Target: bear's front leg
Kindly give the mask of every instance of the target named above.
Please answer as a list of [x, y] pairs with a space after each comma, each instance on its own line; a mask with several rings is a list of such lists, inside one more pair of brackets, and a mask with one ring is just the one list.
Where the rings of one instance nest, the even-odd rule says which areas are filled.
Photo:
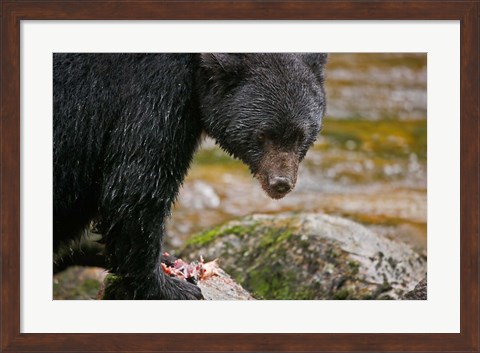
[[106, 281], [103, 297], [104, 300], [192, 300], [204, 299], [199, 287], [191, 283], [167, 276], [160, 271], [158, 281], [150, 282], [148, 279], [140, 284], [138, 280], [133, 280], [116, 275]]
[[165, 280], [163, 290], [161, 289], [162, 297], [158, 299], [173, 300], [193, 300], [204, 299], [201, 291], [199, 287], [195, 285], [188, 282], [171, 277], [163, 274]]
[[[195, 299], [204, 299], [199, 287], [188, 282], [166, 276], [160, 266], [161, 256], [161, 240], [164, 234], [164, 223], [162, 215], [167, 214], [166, 206], [159, 203], [139, 203], [144, 207], [139, 207], [137, 202], [135, 206], [113, 207], [104, 207], [110, 205], [104, 201], [102, 211], [102, 224], [106, 227], [104, 236], [107, 266], [110, 271], [114, 275], [112, 280], [107, 281], [103, 299], [170, 300]], [[125, 212], [119, 213], [122, 208]]]

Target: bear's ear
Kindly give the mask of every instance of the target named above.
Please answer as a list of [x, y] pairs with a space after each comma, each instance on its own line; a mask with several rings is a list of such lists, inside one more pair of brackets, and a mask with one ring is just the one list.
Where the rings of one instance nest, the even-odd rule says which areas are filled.
[[327, 53], [305, 53], [307, 54], [303, 54], [303, 60], [312, 71], [320, 82], [323, 82], [324, 78], [324, 76], [323, 72], [325, 64], [327, 63], [328, 55]]
[[225, 74], [239, 77], [242, 73], [242, 66], [243, 59], [242, 61], [243, 54], [217, 53], [202, 53], [200, 56], [201, 63], [200, 61], [200, 66], [215, 75], [225, 75]]

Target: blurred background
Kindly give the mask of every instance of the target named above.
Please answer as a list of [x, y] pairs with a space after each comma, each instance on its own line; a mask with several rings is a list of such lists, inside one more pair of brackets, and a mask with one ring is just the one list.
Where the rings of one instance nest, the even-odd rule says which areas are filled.
[[[207, 137], [196, 156], [168, 224], [168, 235], [164, 240], [165, 250], [174, 253], [193, 234], [237, 218], [255, 213], [274, 214], [285, 212], [315, 212], [341, 216], [355, 221], [394, 241], [405, 243], [426, 258], [427, 229], [427, 55], [414, 53], [364, 54], [330, 54], [326, 72], [327, 111], [322, 132], [300, 167], [296, 188], [282, 200], [271, 200], [241, 162], [231, 159]], [[76, 268], [69, 272], [58, 273], [54, 278], [54, 299], [77, 299], [94, 297], [103, 274], [101, 269], [87, 268]], [[79, 289], [79, 282], [87, 284], [84, 289]]]

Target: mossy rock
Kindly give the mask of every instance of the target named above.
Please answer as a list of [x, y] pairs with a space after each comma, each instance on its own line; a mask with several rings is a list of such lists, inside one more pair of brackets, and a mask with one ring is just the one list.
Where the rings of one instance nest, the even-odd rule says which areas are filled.
[[96, 299], [99, 290], [104, 279], [107, 275], [106, 271], [103, 268], [91, 267], [72, 266], [66, 270], [54, 275], [53, 282], [53, 298], [56, 299]]
[[259, 299], [397, 299], [410, 290], [426, 275], [426, 260], [407, 246], [381, 237], [359, 224], [343, 218], [317, 214], [284, 214], [275, 216], [256, 215], [226, 224], [192, 237], [181, 252], [181, 257], [195, 259], [202, 255], [207, 261], [218, 258], [220, 266], [245, 288]]

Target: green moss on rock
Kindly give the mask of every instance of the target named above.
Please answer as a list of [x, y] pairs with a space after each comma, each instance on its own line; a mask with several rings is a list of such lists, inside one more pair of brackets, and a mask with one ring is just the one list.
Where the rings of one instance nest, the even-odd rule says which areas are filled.
[[408, 259], [419, 257], [409, 250], [380, 238], [359, 224], [343, 219], [325, 215], [305, 214], [285, 214], [276, 216], [258, 215], [235, 221], [193, 237], [182, 251], [181, 257], [197, 258], [201, 255], [208, 261], [217, 258], [221, 267], [240, 284], [258, 298], [271, 299], [377, 299], [389, 296], [398, 297], [398, 291], [402, 289], [396, 278], [400, 272], [391, 266], [393, 262], [384, 260], [390, 257], [397, 262], [397, 267], [408, 266], [404, 270], [409, 273], [413, 271], [423, 275], [422, 267], [425, 263], [409, 262]]
[[205, 245], [209, 243], [216, 238], [216, 237], [220, 235], [219, 231], [221, 227], [216, 227], [216, 228], [201, 233], [194, 236], [187, 241], [187, 245]]
[[[127, 297], [131, 297], [131, 293], [129, 293], [129, 289], [124, 286], [123, 281], [121, 281], [121, 276], [113, 274], [108, 274], [104, 282], [104, 288], [103, 295], [101, 299], [107, 300], [114, 299], [121, 299]], [[119, 297], [116, 296], [119, 295]]]
[[222, 226], [215, 227], [214, 229], [203, 232], [193, 236], [186, 243], [187, 247], [190, 246], [201, 246], [209, 244], [218, 238], [231, 234], [239, 236], [243, 236], [247, 235], [252, 232], [255, 228], [256, 224], [242, 225], [244, 224], [235, 224], [226, 227]]
[[255, 297], [265, 299], [289, 300], [294, 299], [311, 299], [313, 294], [311, 288], [303, 287], [297, 287], [295, 279], [295, 273], [291, 271], [282, 271], [281, 267], [277, 267], [273, 266], [259, 269], [250, 269], [244, 282], [246, 287], [250, 289]]
[[350, 299], [350, 298], [352, 295], [352, 294], [349, 289], [344, 288], [337, 291], [333, 294], [333, 299], [339, 300], [343, 300]]

